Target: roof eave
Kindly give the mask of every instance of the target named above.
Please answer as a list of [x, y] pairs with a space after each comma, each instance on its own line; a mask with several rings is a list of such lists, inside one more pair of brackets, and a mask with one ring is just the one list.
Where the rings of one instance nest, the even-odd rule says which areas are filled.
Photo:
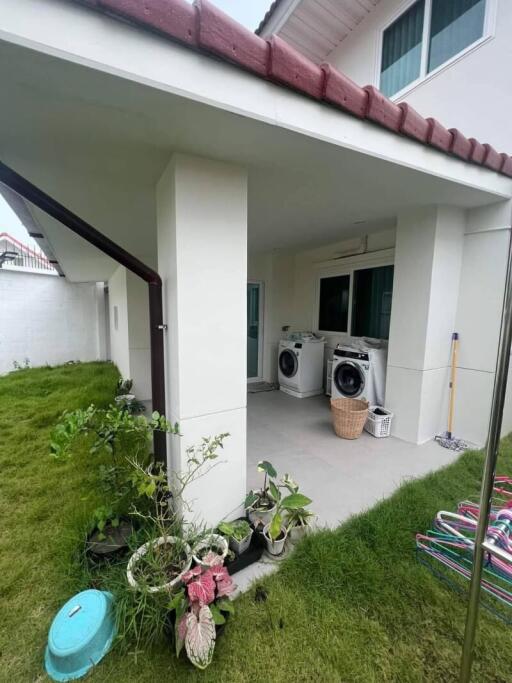
[[257, 28], [255, 33], [263, 38], [267, 38], [274, 34], [279, 32], [302, 0], [275, 0], [272, 4]]

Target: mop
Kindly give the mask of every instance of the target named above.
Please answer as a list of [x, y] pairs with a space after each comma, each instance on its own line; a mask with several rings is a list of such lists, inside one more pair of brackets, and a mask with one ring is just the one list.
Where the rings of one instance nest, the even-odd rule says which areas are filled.
[[469, 447], [464, 440], [454, 438], [452, 434], [456, 385], [456, 369], [459, 339], [458, 333], [454, 332], [452, 335], [451, 372], [450, 377], [450, 393], [448, 419], [448, 429], [444, 434], [436, 436], [435, 439], [439, 444], [445, 448], [456, 451], [462, 451]]

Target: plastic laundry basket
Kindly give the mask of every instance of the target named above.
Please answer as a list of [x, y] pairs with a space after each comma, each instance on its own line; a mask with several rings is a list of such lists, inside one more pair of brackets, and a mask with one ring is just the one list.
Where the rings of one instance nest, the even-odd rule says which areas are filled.
[[360, 437], [364, 427], [368, 413], [368, 402], [364, 400], [349, 398], [339, 398], [337, 399], [331, 399], [331, 412], [334, 430], [338, 437], [348, 439], [356, 439]]
[[[364, 427], [365, 431], [378, 438], [386, 437], [390, 436], [393, 416], [392, 412], [380, 406], [371, 406], [368, 412], [368, 416]], [[374, 411], [378, 409], [382, 414], [376, 414]]]

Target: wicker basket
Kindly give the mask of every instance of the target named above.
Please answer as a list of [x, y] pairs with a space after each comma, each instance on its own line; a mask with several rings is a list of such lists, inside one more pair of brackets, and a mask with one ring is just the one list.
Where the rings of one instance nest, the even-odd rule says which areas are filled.
[[350, 439], [356, 439], [360, 437], [368, 416], [368, 409], [369, 405], [367, 401], [363, 400], [348, 398], [339, 398], [337, 399], [331, 399], [331, 411], [334, 429], [337, 436], [341, 438]]

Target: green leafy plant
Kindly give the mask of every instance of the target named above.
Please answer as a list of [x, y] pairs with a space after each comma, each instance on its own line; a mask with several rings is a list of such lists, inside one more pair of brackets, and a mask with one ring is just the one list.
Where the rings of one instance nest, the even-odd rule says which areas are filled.
[[286, 527], [288, 532], [292, 529], [296, 527], [307, 527], [315, 516], [315, 514], [311, 511], [307, 510], [303, 507], [299, 507], [299, 508], [288, 510], [286, 521]]
[[[185, 512], [191, 511], [191, 503], [186, 500], [187, 488], [195, 481], [209, 472], [219, 461], [219, 453], [228, 434], [222, 434], [215, 437], [204, 438], [200, 444], [187, 449], [187, 458], [184, 470], [172, 474], [169, 478], [163, 469], [151, 464], [145, 467], [132, 460], [132, 482], [141, 496], [146, 497], [151, 504], [144, 510], [140, 507], [134, 511], [140, 522], [139, 541], [144, 540], [147, 550], [135, 563], [129, 562], [135, 583], [113, 586], [107, 585], [115, 594], [119, 641], [134, 645], [137, 650], [143, 644], [152, 644], [160, 637], [168, 622], [170, 610], [176, 610], [176, 621], [180, 619], [188, 608], [188, 601], [181, 610], [180, 596], [184, 598], [184, 591], [179, 591], [178, 586], [163, 590], [159, 589], [178, 576], [190, 565], [191, 549], [207, 532], [200, 525], [185, 520]], [[190, 639], [199, 625], [191, 621]], [[211, 610], [214, 621], [219, 618], [215, 606]], [[169, 591], [178, 590], [177, 595], [169, 597]], [[165, 539], [170, 542], [158, 543], [158, 539]], [[190, 578], [195, 579], [199, 568]], [[198, 617], [197, 609], [194, 614]]]
[[277, 503], [276, 509], [270, 522], [268, 534], [272, 541], [276, 541], [281, 536], [285, 515], [285, 513], [289, 514], [294, 511], [303, 508], [308, 505], [313, 501], [301, 493], [292, 493], [284, 497], [280, 497]]
[[280, 497], [279, 490], [275, 480], [277, 476], [277, 472], [271, 463], [267, 461], [260, 461], [257, 466], [258, 472], [263, 473], [264, 475], [263, 487], [259, 490], [251, 490], [247, 495], [244, 503], [245, 509], [251, 509], [257, 512], [264, 512], [272, 509]]
[[233, 522], [221, 522], [218, 526], [219, 532], [227, 538], [232, 538], [238, 542], [243, 541], [251, 532], [251, 528], [249, 524], [246, 520], [237, 520]]
[[[141, 416], [134, 415], [118, 406], [111, 405], [106, 409], [100, 409], [92, 405], [87, 408], [65, 413], [52, 432], [50, 440], [50, 451], [52, 456], [59, 460], [68, 459], [73, 455], [75, 445], [79, 439], [88, 437], [93, 440], [88, 452], [97, 462], [100, 484], [104, 502], [93, 514], [92, 530], [97, 529], [100, 533], [99, 541], [107, 525], [117, 526], [121, 515], [128, 514], [137, 501], [147, 498], [147, 492], [137, 477], [133, 466], [134, 462], [144, 467], [151, 462], [150, 449], [151, 437], [155, 431], [178, 434], [179, 430], [178, 425], [171, 425], [164, 416], [154, 412], [149, 420]], [[106, 510], [110, 513], [106, 519]]]
[[[285, 474], [279, 482], [277, 482], [277, 471], [268, 461], [261, 461], [258, 465], [258, 471], [264, 473], [264, 479], [263, 488], [258, 491], [250, 491], [245, 500], [245, 508], [257, 511], [266, 511], [273, 510], [269, 525], [268, 535], [272, 541], [278, 540], [284, 528], [286, 534], [288, 528], [284, 523], [293, 515], [298, 516], [298, 510], [302, 510], [306, 515], [313, 515], [304, 510], [306, 506], [310, 505], [312, 500], [299, 492], [299, 486], [289, 474]], [[287, 495], [283, 496], [283, 490], [288, 491]]]

